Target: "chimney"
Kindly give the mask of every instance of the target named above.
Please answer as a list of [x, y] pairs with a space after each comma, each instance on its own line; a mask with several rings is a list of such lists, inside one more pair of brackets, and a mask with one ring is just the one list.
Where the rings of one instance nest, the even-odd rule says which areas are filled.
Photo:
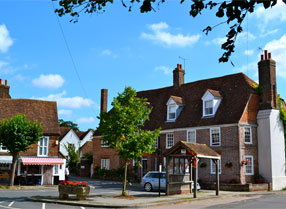
[[8, 99], [12, 97], [10, 96], [9, 91], [10, 87], [8, 85], [8, 80], [5, 80], [5, 85], [3, 85], [3, 81], [4, 80], [0, 79], [0, 99]]
[[173, 85], [175, 88], [179, 88], [183, 83], [184, 85], [184, 78], [185, 72], [182, 68], [182, 65], [181, 64], [177, 64], [177, 69], [176, 67], [173, 71]]
[[108, 112], [107, 111], [107, 104], [108, 94], [108, 90], [106, 89], [101, 89], [101, 106], [100, 113]]
[[268, 53], [266, 49], [263, 56], [263, 53], [261, 56], [261, 60], [258, 64], [259, 76], [259, 84], [261, 87], [261, 99], [260, 108], [261, 110], [270, 109], [278, 109], [277, 93], [276, 78], [276, 62], [272, 59], [271, 58], [271, 53]]

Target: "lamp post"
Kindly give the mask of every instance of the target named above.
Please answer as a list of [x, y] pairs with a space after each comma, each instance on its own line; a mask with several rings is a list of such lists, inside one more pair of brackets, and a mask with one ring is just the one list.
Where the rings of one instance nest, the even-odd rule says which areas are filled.
[[161, 150], [160, 141], [160, 137], [158, 137], [158, 143], [157, 154], [159, 165], [159, 173], [158, 178], [159, 194], [159, 198], [161, 194], [160, 195], [161, 189], [161, 181], [160, 183], [161, 177], [162, 166], [161, 163]]

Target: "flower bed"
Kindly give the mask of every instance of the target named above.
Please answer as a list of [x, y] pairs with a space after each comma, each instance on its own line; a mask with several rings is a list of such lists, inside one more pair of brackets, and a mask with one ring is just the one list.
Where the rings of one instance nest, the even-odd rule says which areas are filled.
[[58, 186], [59, 196], [60, 199], [68, 199], [69, 194], [73, 194], [76, 195], [78, 200], [82, 200], [86, 199], [86, 195], [88, 195], [90, 191], [90, 187], [88, 186], [86, 182], [65, 181], [61, 181]]

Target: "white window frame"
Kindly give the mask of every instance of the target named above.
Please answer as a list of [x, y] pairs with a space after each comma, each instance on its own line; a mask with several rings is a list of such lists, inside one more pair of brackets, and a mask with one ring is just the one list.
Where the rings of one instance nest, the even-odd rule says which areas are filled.
[[104, 148], [108, 148], [109, 147], [108, 142], [101, 140], [101, 147]]
[[[214, 128], [210, 128], [210, 146], [221, 146], [221, 131], [220, 127], [216, 127]], [[214, 144], [213, 142], [212, 133], [213, 130], [219, 130], [219, 140], [218, 144]]]
[[[174, 146], [174, 134], [172, 133], [167, 133], [166, 136], [166, 149], [169, 149]], [[169, 146], [168, 140], [168, 136], [171, 135], [173, 136], [173, 139], [172, 146]]]
[[[38, 151], [37, 155], [40, 156], [44, 156], [42, 157], [46, 156], [44, 157], [48, 156], [49, 152], [49, 137], [45, 136], [46, 137], [43, 137], [39, 140], [38, 145]], [[40, 144], [41, 140], [44, 140], [42, 139], [47, 139], [47, 146], [41, 146], [44, 148], [46, 147], [47, 149], [47, 153], [45, 154], [40, 153]], [[43, 151], [44, 149], [43, 150], [42, 148], [42, 152], [45, 152]]]
[[1, 143], [0, 145], [0, 152], [8, 152], [7, 148], [5, 149], [1, 148], [6, 146], [3, 146]]
[[[175, 104], [171, 104], [167, 106], [167, 120], [172, 121], [176, 120], [177, 105]], [[169, 117], [171, 112], [170, 111], [171, 108], [174, 108], [175, 110], [174, 114], [175, 114], [174, 118], [171, 118]]]
[[[210, 161], [210, 174], [216, 174], [216, 166], [212, 159]], [[221, 160], [217, 160], [219, 161], [219, 174], [223, 173], [222, 172], [221, 165]]]
[[155, 142], [154, 147], [158, 148], [158, 137], [154, 139]]
[[[244, 165], [245, 171], [245, 175], [254, 175], [254, 164], [253, 160], [254, 162], [253, 157], [252, 155], [246, 155], [244, 156], [245, 160], [248, 160], [249, 161], [248, 165]], [[247, 166], [251, 166], [251, 172], [247, 172]], [[249, 160], [250, 159], [252, 160]]]
[[196, 143], [196, 129], [191, 129], [187, 130], [187, 142], [193, 142], [189, 140], [189, 134], [190, 132], [194, 132], [194, 143]]
[[[252, 144], [252, 130], [251, 126], [245, 126], [244, 129], [244, 143], [247, 144]], [[249, 133], [250, 141], [248, 142], [245, 141], [246, 131], [246, 129], [249, 129]]]
[[[214, 100], [204, 100], [203, 103], [204, 108], [203, 106], [204, 109], [204, 116], [210, 116], [214, 115]], [[212, 113], [211, 114], [207, 114], [206, 111], [206, 107], [207, 109], [206, 104], [207, 102], [211, 102], [212, 106], [211, 109], [212, 107]]]
[[111, 170], [110, 169], [110, 159], [101, 159], [101, 169]]

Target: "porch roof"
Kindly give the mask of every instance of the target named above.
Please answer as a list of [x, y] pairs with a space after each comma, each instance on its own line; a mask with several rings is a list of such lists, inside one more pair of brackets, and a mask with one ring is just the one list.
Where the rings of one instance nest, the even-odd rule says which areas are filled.
[[186, 156], [195, 154], [193, 155], [195, 155], [199, 158], [220, 159], [220, 154], [219, 154], [214, 150], [207, 145], [205, 144], [193, 143], [191, 142], [179, 141], [170, 149], [165, 152], [164, 155], [169, 156], [176, 156], [181, 155], [183, 156], [181, 152], [181, 149], [185, 149], [186, 151], [185, 157]]

